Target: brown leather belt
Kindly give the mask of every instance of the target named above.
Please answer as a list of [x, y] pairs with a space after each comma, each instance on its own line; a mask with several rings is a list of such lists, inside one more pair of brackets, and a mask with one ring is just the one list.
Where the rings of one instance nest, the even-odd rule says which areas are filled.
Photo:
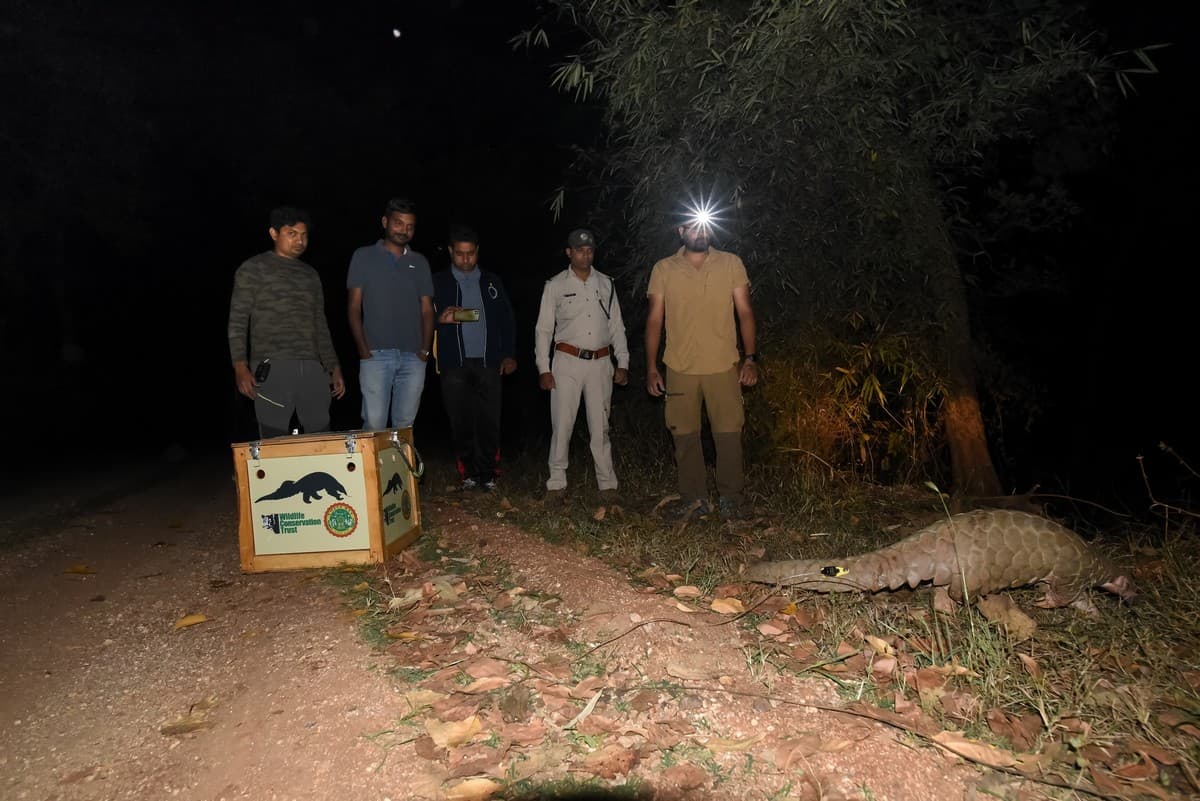
[[611, 347], [609, 346], [594, 350], [581, 349], [566, 343], [558, 342], [555, 346], [556, 351], [560, 351], [584, 360], [600, 359], [608, 356], [611, 352]]

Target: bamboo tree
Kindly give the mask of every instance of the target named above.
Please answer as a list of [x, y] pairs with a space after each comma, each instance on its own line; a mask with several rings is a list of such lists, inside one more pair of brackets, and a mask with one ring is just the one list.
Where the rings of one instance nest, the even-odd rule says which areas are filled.
[[614, 0], [550, 0], [558, 21], [520, 36], [516, 43], [535, 46], [569, 35], [584, 42], [554, 71], [554, 85], [602, 108], [608, 139], [593, 173], [605, 188], [600, 204], [620, 217], [635, 286], [668, 240], [672, 217], [687, 194], [714, 192], [725, 209], [730, 246], [744, 256], [759, 298], [767, 297], [770, 316], [793, 325], [815, 323], [835, 333], [898, 330], [927, 343], [943, 380], [942, 413], [956, 492], [977, 496], [1000, 492], [980, 409], [968, 301], [953, 230], [963, 211], [951, 205], [949, 188], [977, 171], [995, 144], [1031, 136], [1038, 109], [1128, 78], [1100, 54], [1098, 38], [1066, 3], [1050, 0], [1011, 4], [972, 0], [906, 3], [900, 0]]

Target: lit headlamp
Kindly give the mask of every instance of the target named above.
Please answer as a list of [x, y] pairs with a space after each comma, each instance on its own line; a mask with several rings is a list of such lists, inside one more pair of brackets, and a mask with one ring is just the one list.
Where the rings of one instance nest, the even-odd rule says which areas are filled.
[[698, 226], [706, 229], [710, 227], [714, 218], [712, 213], [707, 209], [702, 208], [695, 211], [689, 215], [689, 222], [690, 226]]
[[720, 209], [713, 203], [712, 199], [702, 199], [698, 201], [693, 199], [683, 205], [685, 209], [684, 224], [686, 228], [696, 228], [706, 233], [720, 227]]

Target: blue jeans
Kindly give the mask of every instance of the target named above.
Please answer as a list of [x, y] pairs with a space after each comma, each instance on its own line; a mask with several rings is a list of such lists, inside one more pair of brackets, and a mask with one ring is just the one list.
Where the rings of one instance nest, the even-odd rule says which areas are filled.
[[359, 380], [362, 397], [363, 430], [380, 430], [388, 428], [389, 406], [392, 428], [411, 428], [417, 415], [426, 375], [426, 362], [422, 361], [416, 353], [391, 349], [371, 350], [372, 358], [360, 361]]

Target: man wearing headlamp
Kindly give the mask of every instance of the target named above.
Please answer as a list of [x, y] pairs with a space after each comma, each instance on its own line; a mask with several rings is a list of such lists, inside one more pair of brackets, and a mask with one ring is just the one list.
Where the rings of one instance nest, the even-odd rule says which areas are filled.
[[[719, 513], [723, 519], [740, 519], [745, 514], [742, 432], [744, 417], [741, 388], [757, 384], [756, 324], [750, 298], [749, 281], [743, 261], [734, 254], [711, 247], [712, 217], [701, 209], [677, 229], [683, 245], [678, 252], [654, 264], [647, 290], [649, 306], [645, 334], [647, 361], [647, 388], [652, 396], [666, 398], [665, 421], [674, 439], [680, 499], [666, 514], [686, 521], [711, 512], [701, 440], [702, 403], [708, 417], [716, 451], [716, 477]], [[659, 372], [658, 356], [665, 328], [665, 376]], [[738, 345], [739, 333], [744, 353], [739, 357]]]

